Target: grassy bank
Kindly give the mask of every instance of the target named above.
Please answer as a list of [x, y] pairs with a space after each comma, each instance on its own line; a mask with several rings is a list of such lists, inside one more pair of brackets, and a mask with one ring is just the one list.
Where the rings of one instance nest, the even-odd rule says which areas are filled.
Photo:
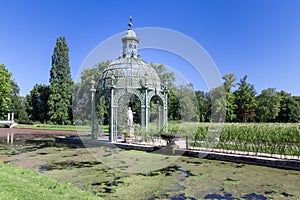
[[0, 161], [0, 199], [7, 200], [13, 199], [32, 200], [37, 199], [41, 200], [64, 199], [92, 199], [99, 199], [92, 194], [88, 192], [82, 191], [68, 184], [63, 184], [56, 181], [45, 176], [41, 175], [36, 172], [9, 165], [6, 165]]

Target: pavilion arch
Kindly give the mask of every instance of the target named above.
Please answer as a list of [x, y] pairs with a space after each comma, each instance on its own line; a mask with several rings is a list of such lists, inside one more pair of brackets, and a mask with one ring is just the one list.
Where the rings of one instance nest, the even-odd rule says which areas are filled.
[[[150, 107], [149, 116], [150, 127], [159, 130], [157, 131], [161, 131], [167, 125], [166, 122], [166, 115], [167, 109], [164, 108], [168, 107], [165, 105], [165, 99], [163, 96], [156, 94], [149, 96], [149, 103]], [[154, 123], [155, 122], [157, 123]]]
[[141, 98], [135, 93], [126, 93], [122, 95], [115, 99], [116, 104], [116, 110], [117, 112], [115, 114], [116, 123], [116, 127], [118, 134], [124, 132], [125, 129], [126, 131], [126, 112], [129, 106], [130, 107], [134, 113], [134, 123], [137, 124], [141, 125], [141, 108], [142, 98]]

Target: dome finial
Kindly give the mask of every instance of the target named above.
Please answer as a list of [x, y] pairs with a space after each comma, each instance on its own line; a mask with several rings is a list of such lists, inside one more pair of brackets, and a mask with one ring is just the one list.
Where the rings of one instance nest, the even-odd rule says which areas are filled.
[[127, 29], [130, 30], [132, 29], [132, 16], [129, 17], [130, 22], [128, 24], [129, 28]]

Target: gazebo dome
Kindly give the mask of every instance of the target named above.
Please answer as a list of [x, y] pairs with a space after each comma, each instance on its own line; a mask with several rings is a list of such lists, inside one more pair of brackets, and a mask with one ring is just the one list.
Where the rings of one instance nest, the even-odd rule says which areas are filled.
[[127, 88], [138, 89], [147, 88], [151, 90], [161, 91], [161, 82], [159, 77], [157, 73], [153, 67], [149, 64], [142, 60], [138, 54], [138, 43], [139, 41], [136, 34], [132, 29], [127, 30], [122, 38], [123, 46], [123, 51], [121, 56], [116, 60], [111, 63], [103, 72], [101, 77], [99, 86], [104, 89], [108, 89], [113, 86], [117, 89], [122, 88]]

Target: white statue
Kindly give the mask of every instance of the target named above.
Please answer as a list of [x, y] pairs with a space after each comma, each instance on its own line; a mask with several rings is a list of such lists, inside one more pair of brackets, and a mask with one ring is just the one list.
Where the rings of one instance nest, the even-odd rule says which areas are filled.
[[134, 137], [134, 133], [133, 118], [133, 113], [130, 106], [129, 108], [128, 106], [128, 109], [126, 113], [127, 119], [127, 133], [130, 138]]
[[126, 113], [127, 119], [127, 125], [129, 126], [133, 126], [133, 113], [130, 106], [129, 108], [128, 106], [128, 109]]

